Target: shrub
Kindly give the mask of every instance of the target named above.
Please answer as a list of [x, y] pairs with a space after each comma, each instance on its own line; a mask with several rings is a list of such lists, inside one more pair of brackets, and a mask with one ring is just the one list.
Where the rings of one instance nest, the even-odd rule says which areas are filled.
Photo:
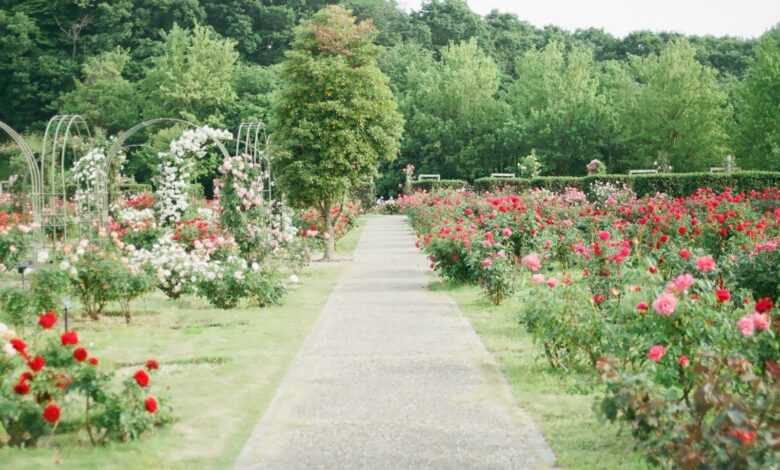
[[56, 431], [62, 417], [77, 416], [79, 407], [83, 415], [70, 428], [85, 427], [93, 444], [111, 440], [125, 441], [136, 438], [153, 426], [169, 422], [169, 414], [162, 400], [150, 395], [150, 373], [159, 368], [157, 361], [148, 361], [146, 370], [141, 369], [132, 377], [126, 380], [123, 388], [117, 392], [111, 388], [114, 374], [100, 369], [98, 359], [80, 344], [77, 332], [67, 331], [60, 336], [53, 331], [58, 319], [55, 312], [51, 311], [40, 315], [38, 322], [40, 330], [24, 339], [0, 323], [0, 345], [3, 351], [0, 355], [0, 423], [8, 436], [8, 445], [19, 447], [34, 447], [42, 436]]

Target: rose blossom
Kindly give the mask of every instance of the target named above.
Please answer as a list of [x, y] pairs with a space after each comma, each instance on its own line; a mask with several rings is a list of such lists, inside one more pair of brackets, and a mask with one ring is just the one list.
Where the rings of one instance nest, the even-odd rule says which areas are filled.
[[753, 335], [755, 328], [754, 319], [752, 313], [744, 316], [737, 322], [737, 326], [743, 336], [748, 337]]
[[662, 316], [671, 316], [674, 312], [676, 308], [678, 302], [676, 297], [670, 293], [664, 293], [659, 296], [656, 299], [653, 303], [653, 307], [656, 313]]
[[558, 280], [555, 278], [552, 277], [547, 280], [547, 286], [550, 288], [555, 288], [558, 284]]
[[487, 269], [491, 268], [493, 263], [491, 258], [488, 257], [483, 260], [482, 263], [481, 262], [483, 268]]
[[767, 330], [769, 328], [771, 321], [770, 316], [766, 313], [761, 313], [755, 312], [753, 315], [753, 323], [756, 330], [763, 331]]
[[537, 254], [531, 253], [522, 258], [521, 262], [523, 266], [533, 272], [538, 272], [541, 267], [541, 262]]
[[728, 301], [729, 299], [730, 301], [731, 296], [730, 292], [726, 289], [716, 289], [716, 292], [715, 292], [717, 300], [719, 303], [723, 303]]
[[606, 231], [600, 231], [598, 234], [599, 239], [603, 241], [608, 241], [611, 237], [611, 236], [610, 232]]
[[649, 350], [647, 355], [648, 359], [655, 362], [659, 362], [663, 358], [667, 351], [665, 347], [661, 345], [653, 345]]
[[636, 307], [637, 311], [642, 312], [647, 312], [649, 308], [648, 304], [645, 302], [640, 302], [640, 303], [636, 305]]
[[697, 258], [696, 263], [696, 268], [700, 271], [706, 273], [713, 271], [716, 267], [716, 263], [712, 256], [705, 256]]
[[692, 275], [686, 273], [678, 276], [670, 282], [667, 286], [667, 291], [675, 293], [682, 293], [686, 291], [694, 284], [695, 280]]
[[690, 362], [689, 358], [685, 355], [681, 355], [678, 360], [678, 364], [683, 368], [688, 366]]
[[538, 274], [533, 274], [531, 278], [532, 282], [536, 283], [537, 284], [544, 284], [546, 281], [545, 276], [537, 273]]
[[763, 313], [767, 312], [773, 308], [773, 304], [772, 300], [768, 297], [763, 297], [765, 298], [760, 299], [756, 302], [755, 309], [758, 313]]

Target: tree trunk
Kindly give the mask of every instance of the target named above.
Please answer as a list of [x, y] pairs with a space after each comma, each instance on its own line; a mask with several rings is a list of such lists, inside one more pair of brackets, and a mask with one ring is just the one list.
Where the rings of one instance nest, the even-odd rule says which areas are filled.
[[325, 232], [325, 250], [323, 260], [329, 261], [335, 259], [336, 254], [335, 245], [335, 226], [330, 204], [325, 204], [324, 209]]

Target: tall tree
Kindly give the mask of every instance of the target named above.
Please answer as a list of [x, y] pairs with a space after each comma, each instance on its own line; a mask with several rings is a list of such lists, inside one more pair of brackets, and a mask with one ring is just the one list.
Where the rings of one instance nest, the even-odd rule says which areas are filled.
[[472, 38], [483, 38], [486, 32], [483, 19], [469, 8], [465, 0], [426, 0], [419, 11], [412, 15], [430, 28], [432, 46], [437, 49], [445, 48], [451, 43], [466, 41]]
[[386, 78], [377, 65], [378, 48], [374, 43], [376, 33], [370, 21], [357, 22], [350, 12], [339, 6], [328, 6], [296, 28], [294, 41], [280, 71], [281, 87], [274, 105], [274, 143], [283, 150], [275, 159], [274, 166], [278, 181], [292, 204], [299, 207], [317, 207], [327, 234], [325, 260], [335, 257], [335, 221], [350, 190], [374, 177], [380, 161], [395, 158], [399, 150], [403, 122]]
[[658, 54], [633, 58], [630, 63], [631, 81], [615, 88], [622, 94], [616, 98], [620, 109], [623, 138], [636, 159], [635, 163], [646, 167], [656, 161], [667, 161], [676, 170], [704, 170], [710, 165], [722, 161], [728, 149], [728, 138], [725, 127], [731, 112], [727, 103], [727, 95], [717, 80], [715, 70], [696, 61], [696, 49], [686, 40], [674, 40]]
[[780, 26], [762, 36], [756, 50], [756, 56], [738, 90], [738, 95], [736, 112], [737, 120], [734, 139], [737, 155], [741, 160], [741, 165], [751, 168], [762, 169], [780, 169]]
[[498, 100], [500, 74], [496, 64], [473, 40], [451, 45], [441, 50], [441, 60], [437, 62], [429, 55], [422, 53], [417, 55], [417, 60], [406, 65], [406, 75], [404, 81], [405, 92], [401, 95], [401, 104], [407, 119], [406, 131], [403, 148], [403, 160], [416, 165], [421, 171], [440, 174], [444, 177], [477, 177], [504, 165], [491, 147], [495, 142], [494, 131], [501, 126], [506, 114], [506, 105]]
[[235, 77], [238, 58], [234, 41], [220, 37], [209, 27], [197, 25], [190, 31], [174, 25], [173, 29], [164, 36], [163, 53], [153, 59], [153, 65], [140, 84], [140, 91], [146, 99], [144, 114], [146, 118], [164, 117], [178, 117], [197, 122], [203, 122], [215, 125], [223, 125], [224, 115], [227, 109], [235, 103], [236, 95], [233, 85]]
[[514, 118], [512, 123], [517, 134], [518, 155], [527, 155], [533, 150], [540, 156], [547, 171], [555, 175], [581, 174], [585, 172], [585, 166], [592, 158], [604, 159], [607, 143], [614, 133], [605, 96], [600, 91], [599, 72], [590, 49], [575, 45], [567, 52], [561, 42], [553, 42], [542, 50], [528, 51], [517, 63], [517, 80], [509, 90], [508, 97]]
[[133, 84], [124, 77], [123, 73], [130, 58], [129, 53], [121, 48], [94, 57], [87, 60], [84, 66], [84, 80], [77, 80], [75, 89], [61, 97], [61, 112], [67, 114], [80, 114], [91, 124], [102, 128], [112, 134], [131, 127], [140, 120], [141, 111], [140, 107], [141, 103]]

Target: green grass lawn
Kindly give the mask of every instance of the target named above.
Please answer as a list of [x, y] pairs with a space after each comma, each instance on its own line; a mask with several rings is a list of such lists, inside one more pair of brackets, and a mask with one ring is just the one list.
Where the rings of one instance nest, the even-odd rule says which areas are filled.
[[519, 405], [530, 413], [556, 455], [558, 466], [567, 469], [648, 469], [639, 455], [632, 451], [632, 438], [626, 432], [619, 436], [617, 427], [600, 421], [593, 410], [594, 396], [584, 391], [588, 378], [582, 375], [550, 370], [527, 334], [523, 331], [516, 318], [520, 309], [518, 298], [512, 298], [500, 306], [494, 306], [483, 298], [479, 288], [471, 286], [458, 286], [437, 282], [431, 287], [435, 290], [448, 293], [456, 300], [462, 311], [470, 321], [485, 345], [495, 357], [510, 385]]
[[[343, 271], [348, 268], [348, 263], [316, 263], [300, 276], [301, 284], [289, 292], [282, 306], [263, 309], [251, 308], [223, 311], [210, 308], [206, 303], [194, 298], [171, 302], [159, 293], [135, 303], [136, 316], [128, 327], [120, 317], [106, 317], [97, 322], [78, 320], [73, 323], [82, 340], [101, 360], [101, 367], [118, 367], [123, 377], [130, 375], [145, 359], [154, 358], [161, 362], [161, 370], [153, 378], [154, 394], [167, 396], [174, 409], [175, 423], [131, 443], [92, 448], [85, 433], [60, 435], [42, 440], [40, 449], [0, 449], [0, 468], [27, 469], [57, 468], [74, 469], [224, 469], [230, 467], [273, 396], [277, 387]], [[360, 230], [353, 230], [339, 244], [339, 253], [349, 256], [357, 244]]]

